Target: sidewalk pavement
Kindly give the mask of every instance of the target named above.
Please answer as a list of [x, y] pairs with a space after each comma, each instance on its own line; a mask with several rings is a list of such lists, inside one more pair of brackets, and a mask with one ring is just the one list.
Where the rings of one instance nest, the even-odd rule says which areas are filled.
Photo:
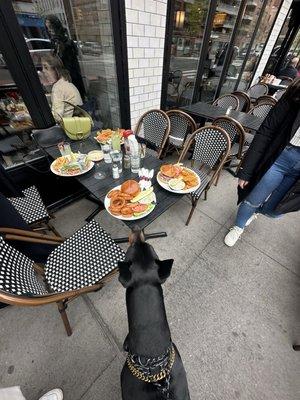
[[[300, 321], [299, 317], [300, 293], [300, 214], [289, 214], [278, 220], [271, 220], [262, 216], [247, 228], [242, 238], [233, 249], [223, 245], [223, 238], [233, 221], [236, 210], [236, 181], [228, 172], [223, 172], [218, 187], [210, 190], [207, 202], [200, 201], [190, 224], [187, 228], [185, 223], [190, 207], [188, 199], [181, 200], [152, 224], [147, 231], [167, 230], [169, 237], [150, 241], [161, 259], [174, 257], [175, 261], [171, 276], [164, 286], [166, 308], [173, 339], [179, 349], [186, 368], [192, 400], [300, 400], [300, 354], [292, 350], [292, 344], [300, 340]], [[125, 289], [115, 280], [99, 292], [83, 296], [70, 304], [68, 314], [74, 333], [68, 339], [55, 305], [33, 308], [8, 307], [0, 311], [0, 387], [20, 385], [27, 400], [37, 400], [41, 394], [55, 387], [61, 387], [64, 391], [66, 400], [121, 400], [119, 377], [125, 358], [122, 347], [127, 331], [127, 323], [125, 303]], [[55, 225], [62, 235], [68, 236], [85, 223], [84, 219], [96, 206], [84, 199], [57, 212]], [[119, 221], [111, 219], [105, 211], [96, 216], [97, 221], [115, 237], [128, 234], [128, 229]]]

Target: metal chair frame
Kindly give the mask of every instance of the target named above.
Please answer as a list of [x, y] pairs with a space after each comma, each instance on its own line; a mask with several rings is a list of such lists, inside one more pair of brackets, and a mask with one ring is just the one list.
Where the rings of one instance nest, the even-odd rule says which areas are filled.
[[[204, 194], [204, 200], [207, 200], [207, 193], [213, 184], [217, 186], [222, 169], [228, 157], [230, 152], [231, 144], [230, 137], [224, 129], [218, 127], [214, 127], [214, 129], [220, 132], [224, 137], [227, 145], [226, 148], [215, 164], [213, 168], [208, 167], [210, 171], [205, 175], [209, 176], [211, 171], [213, 172], [206, 186], [203, 190]], [[189, 139], [186, 144], [179, 158], [178, 163], [182, 163], [190, 149], [194, 144], [197, 139], [196, 138], [199, 133], [201, 134], [205, 132], [209, 127], [205, 126], [196, 130]], [[197, 198], [190, 193], [191, 204], [192, 202], [192, 207], [186, 222], [186, 225], [188, 225], [192, 217], [197, 205], [199, 198]], [[199, 171], [206, 165], [202, 162], [199, 167]], [[192, 167], [194, 167], [194, 160], [192, 160]]]
[[216, 99], [212, 104], [212, 105], [217, 106], [222, 108], [226, 108], [224, 107], [219, 105], [220, 101], [220, 99], [222, 103], [222, 99], [229, 98], [231, 98], [235, 100], [236, 104], [236, 106], [232, 108], [235, 110], [238, 110], [239, 108], [239, 101], [238, 97], [232, 94], [225, 94]]
[[148, 111], [142, 115], [138, 121], [136, 128], [136, 136], [139, 137], [139, 134], [143, 124], [144, 118], [151, 114], [152, 113], [158, 113], [162, 115], [165, 119], [167, 123], [164, 134], [162, 135], [161, 142], [159, 147], [157, 147], [156, 143], [152, 142], [146, 138], [145, 137], [145, 141], [146, 145], [150, 143], [150, 149], [152, 145], [156, 149], [158, 158], [161, 158], [169, 136], [171, 124], [168, 115], [163, 111], [158, 109], [154, 109]]

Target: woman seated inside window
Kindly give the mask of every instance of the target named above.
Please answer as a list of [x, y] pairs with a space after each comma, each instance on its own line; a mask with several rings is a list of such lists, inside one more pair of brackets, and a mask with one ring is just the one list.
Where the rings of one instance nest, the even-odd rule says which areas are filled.
[[48, 55], [42, 57], [42, 65], [43, 79], [47, 81], [48, 85], [52, 85], [51, 98], [52, 110], [54, 117], [57, 121], [60, 121], [62, 117], [73, 117], [74, 108], [71, 105], [64, 103], [65, 101], [75, 105], [81, 106], [83, 104], [81, 96], [77, 88], [72, 82], [68, 71], [64, 67], [61, 61], [57, 56]]

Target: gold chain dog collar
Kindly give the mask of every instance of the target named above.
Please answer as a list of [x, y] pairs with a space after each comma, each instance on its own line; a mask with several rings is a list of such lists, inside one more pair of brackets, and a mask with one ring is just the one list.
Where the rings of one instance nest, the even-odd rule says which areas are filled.
[[170, 355], [167, 367], [158, 373], [156, 374], [151, 375], [147, 375], [144, 373], [138, 370], [132, 362], [130, 358], [129, 354], [126, 361], [128, 367], [132, 374], [140, 380], [150, 383], [157, 382], [167, 377], [170, 373], [174, 364], [175, 360], [175, 350], [173, 344], [172, 345]]

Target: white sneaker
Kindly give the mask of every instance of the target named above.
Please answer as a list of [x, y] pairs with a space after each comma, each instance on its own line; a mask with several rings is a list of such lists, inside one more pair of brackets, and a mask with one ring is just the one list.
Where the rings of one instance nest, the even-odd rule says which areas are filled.
[[244, 230], [244, 229], [241, 228], [237, 226], [233, 226], [225, 237], [224, 239], [224, 243], [228, 246], [230, 247], [234, 246], [237, 241], [240, 237]]
[[48, 392], [42, 396], [39, 400], [63, 400], [63, 391], [61, 389], [57, 388]]
[[245, 225], [246, 227], [250, 225], [252, 221], [253, 221], [258, 218], [259, 213], [258, 215], [258, 213], [254, 213], [247, 221]]

